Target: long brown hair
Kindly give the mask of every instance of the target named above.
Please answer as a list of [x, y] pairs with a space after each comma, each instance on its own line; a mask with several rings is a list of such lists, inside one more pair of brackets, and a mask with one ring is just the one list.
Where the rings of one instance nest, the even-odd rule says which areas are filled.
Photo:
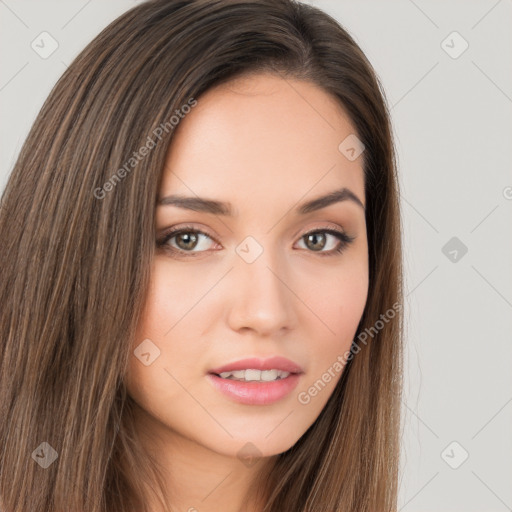
[[[396, 510], [398, 480], [402, 370], [402, 250], [396, 162], [388, 110], [381, 84], [363, 52], [337, 21], [319, 9], [293, 0], [152, 0], [136, 6], [111, 23], [80, 53], [52, 90], [27, 137], [2, 196], [0, 215], [0, 453], [0, 508], [5, 512], [147, 511], [147, 489], [165, 498], [157, 465], [142, 448], [134, 426], [133, 403], [123, 387], [135, 331], [144, 304], [155, 247], [155, 208], [167, 150], [173, 138], [173, 123], [211, 87], [243, 75], [263, 71], [312, 82], [339, 100], [348, 112], [365, 149], [363, 153], [370, 282], [367, 303], [357, 332], [371, 335], [353, 341], [357, 348], [320, 416], [292, 448], [280, 455], [266, 483], [266, 512], [388, 512]], [[384, 323], [381, 318], [392, 307], [397, 314]]]

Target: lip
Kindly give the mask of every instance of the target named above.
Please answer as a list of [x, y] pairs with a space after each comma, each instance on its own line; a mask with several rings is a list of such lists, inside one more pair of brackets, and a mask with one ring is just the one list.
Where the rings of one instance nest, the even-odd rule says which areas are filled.
[[269, 370], [274, 369], [288, 372], [291, 374], [299, 374], [303, 373], [303, 369], [296, 363], [286, 358], [279, 356], [275, 356], [267, 359], [249, 358], [232, 362], [217, 368], [212, 369], [207, 373], [218, 375], [223, 372], [232, 371], [251, 369], [262, 370]]
[[301, 374], [295, 373], [291, 373], [288, 377], [274, 381], [265, 382], [249, 381], [248, 382], [225, 379], [211, 373], [206, 376], [216, 389], [235, 402], [248, 405], [267, 405], [278, 401], [289, 395], [299, 382]]
[[[304, 372], [300, 365], [286, 358], [279, 356], [275, 356], [266, 359], [250, 358], [235, 361], [209, 371], [207, 377], [214, 387], [235, 402], [250, 405], [266, 405], [279, 401], [288, 395], [298, 384], [300, 377]], [[219, 374], [223, 372], [242, 370], [248, 369], [263, 370], [274, 369], [289, 372], [288, 377], [274, 381], [261, 382], [257, 381], [239, 381], [221, 378]]]

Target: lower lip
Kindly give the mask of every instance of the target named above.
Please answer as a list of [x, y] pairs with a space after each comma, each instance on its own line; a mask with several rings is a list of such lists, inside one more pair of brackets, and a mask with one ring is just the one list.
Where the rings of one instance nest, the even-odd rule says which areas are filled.
[[286, 378], [268, 382], [252, 381], [248, 382], [224, 379], [214, 374], [208, 374], [208, 377], [216, 388], [227, 396], [239, 403], [251, 405], [267, 405], [279, 401], [290, 393], [297, 385], [300, 378], [300, 374], [291, 374]]

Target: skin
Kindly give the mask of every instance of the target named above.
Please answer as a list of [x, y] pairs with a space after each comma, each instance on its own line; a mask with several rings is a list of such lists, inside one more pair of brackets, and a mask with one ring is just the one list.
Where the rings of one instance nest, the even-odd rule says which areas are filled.
[[[356, 131], [346, 112], [334, 98], [312, 83], [262, 73], [209, 89], [178, 126], [164, 169], [159, 197], [176, 194], [230, 202], [238, 215], [232, 218], [165, 205], [156, 207], [157, 240], [170, 228], [189, 225], [206, 232], [210, 238], [200, 235], [195, 246], [185, 235], [166, 242], [183, 256], [158, 248], [153, 262], [151, 285], [133, 349], [148, 337], [161, 353], [148, 367], [133, 356], [126, 383], [129, 392], [138, 405], [137, 421], [148, 448], [163, 465], [168, 488], [177, 490], [172, 500], [178, 511], [223, 512], [261, 511], [261, 505], [253, 496], [253, 487], [276, 460], [276, 456], [293, 446], [319, 416], [341, 375], [341, 370], [306, 406], [298, 401], [299, 392], [308, 390], [351, 345], [366, 304], [368, 289], [368, 247], [364, 209], [353, 201], [342, 201], [306, 215], [295, 215], [292, 210], [301, 203], [346, 186], [365, 204], [362, 156], [351, 162], [337, 149], [341, 141]], [[304, 371], [297, 387], [288, 396], [270, 405], [240, 405], [216, 390], [205, 375], [212, 368], [247, 357], [267, 357], [281, 355], [301, 365]], [[329, 233], [308, 245], [304, 235], [310, 231], [327, 227], [344, 231], [355, 239], [340, 253], [322, 256], [339, 245], [338, 239]], [[264, 252], [250, 265], [234, 251], [247, 236], [252, 236]], [[261, 455], [250, 468], [236, 454], [250, 441]]]

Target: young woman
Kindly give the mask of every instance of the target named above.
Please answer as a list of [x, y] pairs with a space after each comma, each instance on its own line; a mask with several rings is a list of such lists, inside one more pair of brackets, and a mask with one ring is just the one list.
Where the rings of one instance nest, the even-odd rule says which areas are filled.
[[6, 512], [120, 511], [257, 512], [387, 512], [396, 510], [399, 453], [402, 340], [401, 232], [395, 157], [388, 113], [379, 82], [368, 60], [347, 32], [322, 10], [291, 0], [152, 0], [136, 6], [109, 25], [80, 54], [57, 83], [34, 123], [3, 193], [0, 214], [0, 344], [0, 509]]

